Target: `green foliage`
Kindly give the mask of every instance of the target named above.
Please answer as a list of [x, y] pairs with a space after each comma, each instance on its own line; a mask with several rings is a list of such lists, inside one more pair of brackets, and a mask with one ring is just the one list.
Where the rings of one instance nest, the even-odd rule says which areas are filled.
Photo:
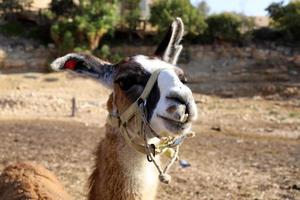
[[101, 58], [106, 59], [109, 57], [110, 53], [110, 49], [108, 45], [103, 45], [100, 50], [99, 53], [101, 56]]
[[73, 0], [52, 0], [50, 4], [50, 10], [57, 16], [72, 16], [72, 13], [75, 12], [76, 12], [77, 7], [74, 3]]
[[207, 18], [206, 20], [208, 27], [206, 31], [206, 35], [212, 40], [219, 40], [231, 42], [234, 42], [239, 40], [241, 35], [240, 30], [242, 26], [242, 20], [240, 16], [236, 14], [232, 13], [222, 13], [220, 14], [212, 15]]
[[2, 24], [1, 26], [0, 24], [0, 33], [6, 36], [14, 36], [27, 38], [31, 38], [47, 44], [50, 40], [50, 39], [49, 35], [47, 35], [49, 31], [48, 31], [47, 27], [43, 27], [33, 26], [32, 27], [24, 26], [25, 25], [21, 23], [16, 21], [12, 21], [12, 22]]
[[95, 51], [94, 54], [100, 58], [104, 60], [108, 60], [113, 63], [119, 62], [123, 57], [124, 59], [124, 55], [123, 55], [119, 52], [117, 52], [111, 53], [111, 50], [109, 46], [105, 44], [100, 48], [101, 49]]
[[[53, 40], [62, 52], [71, 51], [76, 47], [87, 50], [95, 50], [103, 36], [107, 33], [114, 30], [114, 28], [119, 19], [117, 13], [118, 9], [116, 1], [108, 2], [104, 0], [81, 0], [79, 5], [75, 9], [75, 7], [71, 8], [77, 10], [74, 12], [63, 12], [63, 10], [57, 11], [53, 11], [53, 13], [62, 13], [62, 15], [56, 14], [56, 22], [52, 25], [51, 30], [51, 35]], [[69, 7], [65, 5], [65, 10]]]
[[25, 31], [23, 26], [21, 24], [17, 23], [5, 23], [7, 24], [0, 25], [0, 33], [5, 34], [3, 35], [13, 36], [17, 36], [21, 35]]
[[188, 33], [193, 36], [197, 36], [202, 33], [203, 33], [206, 28], [205, 18], [204, 14], [200, 12], [197, 8], [193, 7], [189, 0], [158, 0], [152, 5], [151, 10], [151, 14], [150, 21], [152, 24], [157, 26], [159, 31], [164, 31], [168, 28], [170, 24], [174, 19], [176, 17], [181, 17], [185, 25], [185, 28]]
[[276, 41], [280, 38], [282, 38], [282, 33], [269, 27], [261, 27], [263, 28], [253, 30], [251, 33], [254, 39], [259, 41]]
[[33, 0], [0, 0], [0, 13], [4, 13], [4, 15], [8, 13], [14, 13], [22, 11], [27, 9], [30, 8], [33, 2]]
[[253, 30], [255, 26], [255, 22], [254, 17], [250, 17], [243, 14], [235, 14], [238, 15], [240, 17], [241, 21], [241, 25], [240, 29], [241, 33], [245, 33], [246, 32], [251, 31]]
[[292, 1], [288, 4], [283, 6], [283, 2], [277, 3], [273, 3], [267, 8], [266, 9], [269, 13], [269, 14], [273, 21], [273, 27], [284, 35], [284, 39], [288, 41], [300, 41], [300, 0], [295, 0], [297, 1]]
[[121, 12], [122, 18], [123, 20], [121, 21], [122, 25], [126, 25], [130, 31], [135, 31], [138, 25], [138, 23], [141, 17], [141, 10], [139, 5], [140, 1], [141, 0], [121, 0]]

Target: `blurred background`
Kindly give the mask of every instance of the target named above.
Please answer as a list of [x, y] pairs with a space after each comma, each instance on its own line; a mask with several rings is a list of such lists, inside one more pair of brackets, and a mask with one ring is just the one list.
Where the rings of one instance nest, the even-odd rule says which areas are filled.
[[97, 144], [104, 136], [103, 127], [106, 116], [106, 102], [110, 91], [93, 81], [67, 73], [52, 73], [48, 65], [57, 57], [70, 52], [88, 52], [110, 62], [117, 62], [128, 56], [140, 54], [152, 55], [169, 25], [175, 17], [181, 17], [185, 25], [184, 48], [179, 60], [179, 67], [184, 69], [188, 78], [188, 85], [193, 91], [198, 106], [199, 118], [194, 126], [197, 136], [183, 144], [180, 157], [190, 162], [191, 167], [184, 168], [178, 164], [172, 168], [173, 183], [168, 186], [160, 186], [158, 199], [259, 199], [300, 199], [300, 21], [300, 1], [244, 0], [221, 1], [216, 0], [67, 0], [0, 0], [0, 171], [9, 164], [22, 161], [30, 161], [44, 165], [55, 173], [75, 199], [85, 199], [87, 191], [87, 179], [92, 169], [94, 158], [93, 153]]

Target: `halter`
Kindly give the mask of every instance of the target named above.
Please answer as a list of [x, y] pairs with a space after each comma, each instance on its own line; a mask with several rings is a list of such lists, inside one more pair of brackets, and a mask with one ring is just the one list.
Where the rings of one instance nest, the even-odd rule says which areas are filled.
[[[163, 70], [169, 70], [165, 68], [161, 68], [153, 72], [146, 85], [145, 88], [139, 98], [127, 108], [124, 112], [120, 114], [116, 113], [110, 113], [109, 115], [108, 122], [114, 127], [118, 127], [122, 136], [127, 144], [137, 151], [146, 155], [149, 162], [153, 162], [157, 169], [159, 173], [159, 180], [164, 183], [168, 184], [172, 178], [167, 173], [168, 170], [175, 161], [178, 160], [178, 155], [179, 147], [186, 138], [194, 136], [193, 132], [188, 133], [177, 136], [163, 136], [157, 133], [153, 130], [148, 122], [147, 117], [147, 112], [146, 107], [147, 103], [147, 99], [155, 84], [159, 75]], [[134, 142], [132, 137], [130, 136], [128, 128], [129, 122], [131, 123], [135, 123], [135, 129], [138, 136], [143, 139], [145, 145], [138, 144]], [[171, 159], [162, 171], [161, 167], [158, 164], [155, 159], [155, 155], [159, 154], [164, 153]], [[154, 137], [160, 139], [159, 145], [149, 144], [148, 139], [146, 133], [146, 128], [148, 128]], [[129, 121], [134, 120], [134, 122]]]

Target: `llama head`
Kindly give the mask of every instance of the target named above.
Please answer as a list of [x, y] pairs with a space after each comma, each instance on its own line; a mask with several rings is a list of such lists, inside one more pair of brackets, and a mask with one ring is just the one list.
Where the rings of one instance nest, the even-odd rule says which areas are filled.
[[147, 99], [146, 105], [147, 115], [146, 117], [149, 124], [154, 131], [158, 133], [164, 132], [169, 134], [184, 133], [190, 130], [192, 121], [196, 119], [197, 113], [195, 102], [193, 98], [191, 90], [184, 84], [186, 79], [182, 70], [175, 65], [178, 57], [183, 47], [179, 43], [183, 34], [183, 23], [178, 17], [172, 24], [166, 36], [152, 57], [139, 55], [127, 58], [116, 64], [110, 64], [90, 55], [72, 53], [57, 59], [51, 65], [52, 69], [58, 71], [68, 69], [75, 72], [92, 77], [113, 90], [109, 100], [108, 107], [110, 113], [122, 113], [135, 101], [140, 97], [152, 73], [158, 69], [164, 69], [159, 74], [156, 82]]

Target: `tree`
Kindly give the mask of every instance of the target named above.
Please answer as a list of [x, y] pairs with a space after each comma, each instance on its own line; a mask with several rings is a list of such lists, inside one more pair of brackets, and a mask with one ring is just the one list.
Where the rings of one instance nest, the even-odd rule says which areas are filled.
[[212, 40], [222, 40], [230, 42], [233, 42], [239, 40], [241, 35], [240, 30], [240, 29], [242, 25], [242, 20], [240, 16], [236, 14], [232, 13], [220, 13], [222, 14], [217, 14], [209, 16], [206, 20], [208, 27], [206, 33]]
[[50, 10], [57, 16], [72, 16], [72, 12], [73, 13], [79, 8], [75, 4], [73, 0], [52, 0], [50, 4]]
[[2, 15], [6, 16], [10, 14], [20, 12], [22, 11], [30, 8], [33, 2], [33, 0], [0, 0], [0, 13], [2, 13]]
[[157, 26], [159, 31], [165, 31], [168, 27], [175, 17], [181, 17], [185, 25], [186, 29], [189, 34], [193, 36], [197, 36], [202, 33], [203, 33], [206, 28], [205, 18], [204, 14], [199, 12], [199, 10], [192, 5], [189, 0], [158, 0], [152, 5], [151, 10], [151, 14], [150, 21], [152, 24]]
[[268, 12], [273, 21], [272, 26], [277, 30], [284, 34], [285, 39], [289, 41], [300, 41], [300, 2], [299, 0], [295, 0], [286, 5], [283, 5], [283, 2], [277, 3], [273, 3], [265, 9], [268, 11]]
[[233, 14], [238, 16], [240, 18], [241, 22], [240, 32], [243, 33], [247, 32], [248, 31], [252, 31], [254, 29], [255, 25], [255, 21], [254, 17], [250, 17], [245, 15], [246, 14], [240, 13], [233, 13]]
[[121, 22], [123, 26], [125, 23], [130, 31], [135, 31], [136, 29], [141, 16], [141, 10], [139, 5], [140, 1], [141, 0], [121, 0], [121, 14], [123, 19], [125, 19]]
[[79, 4], [76, 8], [76, 12], [71, 13], [66, 16], [63, 13], [61, 16], [57, 16], [57, 21], [52, 25], [51, 30], [51, 35], [57, 46], [61, 47], [63, 51], [70, 51], [77, 47], [78, 47], [82, 50], [95, 50], [98, 46], [100, 41], [105, 34], [113, 30], [119, 19], [118, 14], [118, 5], [116, 0], [113, 0], [109, 2], [105, 0], [80, 0]]

